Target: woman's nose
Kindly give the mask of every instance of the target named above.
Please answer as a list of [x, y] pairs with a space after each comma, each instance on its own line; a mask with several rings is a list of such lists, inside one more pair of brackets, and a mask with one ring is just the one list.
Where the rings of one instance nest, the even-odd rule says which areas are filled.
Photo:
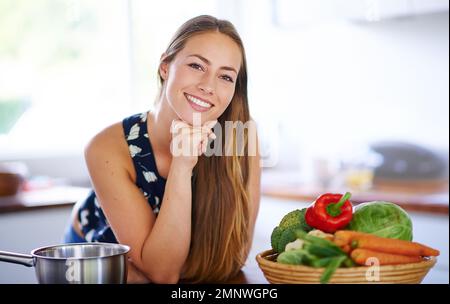
[[202, 91], [207, 94], [211, 94], [214, 93], [214, 83], [212, 77], [205, 76], [199, 84], [198, 83], [198, 88]]

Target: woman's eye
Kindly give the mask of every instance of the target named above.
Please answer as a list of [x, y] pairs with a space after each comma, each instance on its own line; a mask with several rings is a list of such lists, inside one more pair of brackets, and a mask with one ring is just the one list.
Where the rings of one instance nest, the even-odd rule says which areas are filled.
[[234, 81], [231, 77], [227, 75], [223, 75], [222, 78], [225, 79], [225, 80], [230, 82], [233, 83]]
[[201, 65], [194, 63], [192, 63], [187, 66], [190, 66], [192, 68], [203, 71], [203, 67]]

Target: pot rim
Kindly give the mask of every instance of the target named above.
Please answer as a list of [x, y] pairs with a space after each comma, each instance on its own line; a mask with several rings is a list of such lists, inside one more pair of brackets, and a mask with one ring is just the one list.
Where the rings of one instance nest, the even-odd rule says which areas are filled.
[[[130, 251], [130, 247], [127, 245], [115, 243], [95, 242], [83, 242], [79, 243], [70, 243], [53, 245], [40, 247], [32, 250], [31, 254], [33, 258], [51, 260], [83, 260], [100, 259], [109, 258], [117, 256], [126, 255]], [[38, 255], [37, 252], [49, 249], [61, 247], [65, 247], [80, 246], [80, 245], [99, 246], [116, 247], [120, 247], [124, 249], [124, 252], [103, 256], [79, 257], [54, 257]]]

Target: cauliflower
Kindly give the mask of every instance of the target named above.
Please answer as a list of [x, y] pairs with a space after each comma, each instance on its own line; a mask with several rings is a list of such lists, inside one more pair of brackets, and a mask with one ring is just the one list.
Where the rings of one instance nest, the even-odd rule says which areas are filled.
[[285, 251], [300, 249], [302, 249], [304, 245], [305, 242], [304, 241], [300, 239], [296, 239], [296, 240], [287, 244], [285, 248]]
[[332, 241], [334, 237], [333, 234], [329, 234], [324, 232], [320, 230], [315, 229], [307, 233], [310, 235], [321, 238], [326, 239]]

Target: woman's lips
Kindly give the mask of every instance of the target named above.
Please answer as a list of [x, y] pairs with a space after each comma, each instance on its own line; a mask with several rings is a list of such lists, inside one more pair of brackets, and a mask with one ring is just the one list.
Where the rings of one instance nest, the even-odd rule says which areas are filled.
[[185, 93], [185, 96], [188, 102], [193, 109], [198, 112], [205, 112], [211, 109], [213, 107], [212, 103], [210, 107], [205, 107], [198, 104], [192, 101], [189, 97], [194, 98], [196, 98], [190, 95]]

